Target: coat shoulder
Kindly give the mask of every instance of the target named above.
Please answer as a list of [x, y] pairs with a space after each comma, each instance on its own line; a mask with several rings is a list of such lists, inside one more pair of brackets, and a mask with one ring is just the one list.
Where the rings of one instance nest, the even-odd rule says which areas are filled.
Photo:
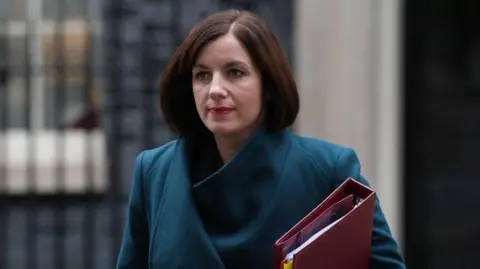
[[[290, 167], [295, 167], [294, 171], [300, 169], [306, 175], [311, 175], [306, 178], [314, 178], [314, 182], [318, 185], [318, 188], [322, 188], [322, 186], [328, 186], [332, 188], [336, 185], [336, 180], [341, 169], [344, 156], [351, 151], [349, 148], [324, 139], [307, 137], [295, 134], [292, 134], [291, 139], [291, 147], [289, 155], [289, 159]], [[306, 184], [310, 184], [309, 179]]]
[[142, 171], [144, 178], [148, 178], [154, 172], [163, 167], [168, 167], [171, 161], [174, 154], [177, 143], [177, 140], [173, 140], [157, 147], [150, 149], [144, 150], [138, 155], [142, 156]]
[[316, 138], [307, 137], [295, 134], [292, 137], [293, 150], [297, 152], [297, 154], [302, 154], [312, 162], [321, 167], [327, 166], [330, 167], [335, 167], [342, 155], [352, 150], [350, 148], [337, 144], [327, 140]]

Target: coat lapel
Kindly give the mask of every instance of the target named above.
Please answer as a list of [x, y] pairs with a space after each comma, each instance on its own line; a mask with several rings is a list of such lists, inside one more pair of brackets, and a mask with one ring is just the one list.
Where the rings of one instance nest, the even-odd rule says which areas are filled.
[[191, 182], [189, 176], [189, 172], [185, 150], [186, 145], [185, 140], [181, 138], [177, 143], [174, 155], [168, 175], [166, 179], [164, 191], [160, 205], [157, 213], [156, 220], [152, 233], [151, 255], [152, 259], [151, 264], [153, 268], [206, 268], [219, 269], [224, 268], [215, 248], [211, 242], [196, 211], [194, 202], [191, 195]]

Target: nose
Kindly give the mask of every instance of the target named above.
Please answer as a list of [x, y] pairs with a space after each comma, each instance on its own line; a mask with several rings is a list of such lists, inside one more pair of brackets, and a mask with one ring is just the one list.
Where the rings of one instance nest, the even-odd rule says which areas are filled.
[[225, 86], [226, 86], [221, 74], [214, 74], [211, 81], [209, 93], [209, 97], [214, 100], [219, 100], [224, 98], [227, 96], [227, 92]]

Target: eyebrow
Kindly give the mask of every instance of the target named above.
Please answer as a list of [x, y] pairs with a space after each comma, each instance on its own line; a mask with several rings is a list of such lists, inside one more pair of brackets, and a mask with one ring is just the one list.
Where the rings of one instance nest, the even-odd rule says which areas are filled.
[[[234, 61], [229, 61], [226, 65], [226, 67], [231, 67], [241, 65], [249, 66], [249, 65], [242, 61], [236, 60], [232, 60]], [[208, 67], [206, 65], [198, 63], [194, 64], [193, 68], [197, 68], [208, 69]]]
[[201, 64], [195, 63], [197, 64], [194, 64], [193, 68], [197, 68], [208, 69], [208, 67], [202, 64]]
[[245, 65], [247, 66], [249, 65], [241, 61], [235, 60], [233, 61], [228, 62], [226, 66], [229, 67], [241, 65]]

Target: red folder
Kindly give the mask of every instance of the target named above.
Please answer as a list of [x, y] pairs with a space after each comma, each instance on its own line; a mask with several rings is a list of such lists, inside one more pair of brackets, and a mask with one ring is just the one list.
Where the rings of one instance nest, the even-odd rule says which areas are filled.
[[375, 191], [353, 179], [349, 177], [319, 205], [280, 238], [276, 242], [274, 248], [274, 255], [275, 268], [283, 268], [283, 263], [288, 253], [297, 248], [315, 234], [333, 222], [337, 221], [294, 256], [293, 269], [368, 269], [370, 256], [371, 240], [375, 202]]

